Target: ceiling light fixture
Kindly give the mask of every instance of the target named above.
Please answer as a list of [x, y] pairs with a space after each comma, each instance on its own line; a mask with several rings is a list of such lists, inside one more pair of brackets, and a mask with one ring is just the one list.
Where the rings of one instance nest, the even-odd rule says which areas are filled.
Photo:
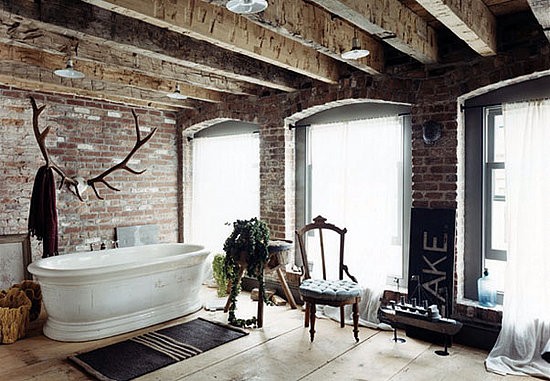
[[232, 12], [239, 14], [251, 14], [258, 13], [266, 9], [268, 5], [267, 0], [229, 0], [226, 4], [226, 8]]
[[178, 83], [174, 92], [166, 94], [168, 95], [166, 96], [172, 99], [181, 100], [182, 100], [187, 98], [188, 97], [181, 93], [180, 88]]
[[357, 32], [358, 31], [354, 30], [354, 36], [352, 39], [352, 46], [351, 50], [342, 53], [341, 56], [344, 59], [351, 60], [355, 60], [366, 57], [370, 54], [370, 51], [366, 49], [361, 49], [361, 47], [359, 41], [357, 37]]
[[72, 59], [68, 59], [67, 62], [66, 67], [63, 69], [58, 69], [54, 71], [54, 74], [60, 77], [74, 79], [81, 79], [85, 77], [84, 73], [74, 69], [74, 67]]

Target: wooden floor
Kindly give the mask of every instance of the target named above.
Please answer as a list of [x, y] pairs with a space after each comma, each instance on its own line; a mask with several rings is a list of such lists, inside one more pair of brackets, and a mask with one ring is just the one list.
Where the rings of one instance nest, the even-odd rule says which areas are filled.
[[[138, 379], [163, 381], [176, 380], [278, 380], [367, 380], [371, 381], [384, 380], [399, 381], [403, 380], [490, 381], [530, 380], [525, 377], [499, 376], [485, 371], [484, 364], [486, 352], [457, 345], [449, 349], [450, 355], [446, 357], [437, 356], [433, 351], [441, 348], [428, 343], [408, 338], [405, 344], [396, 344], [391, 341], [392, 332], [360, 328], [360, 342], [356, 344], [350, 327], [340, 328], [338, 322], [322, 319], [318, 320], [315, 341], [310, 344], [308, 330], [303, 327], [303, 312], [285, 307], [265, 307], [264, 328], [251, 330], [249, 335], [211, 350], [202, 354], [144, 376]], [[99, 347], [163, 326], [193, 319], [198, 316], [226, 322], [226, 314], [220, 311], [212, 312], [202, 310], [194, 314], [161, 325], [106, 339], [81, 343], [64, 343], [51, 340], [42, 335], [41, 328], [43, 317], [32, 325], [27, 337], [10, 345], [0, 345], [0, 380], [38, 380], [42, 381], [87, 380], [91, 379], [66, 360], [67, 356]], [[256, 303], [250, 301], [249, 294], [243, 292], [238, 303], [237, 317], [249, 318], [255, 314]], [[215, 291], [204, 287], [203, 294], [205, 301], [215, 299]]]

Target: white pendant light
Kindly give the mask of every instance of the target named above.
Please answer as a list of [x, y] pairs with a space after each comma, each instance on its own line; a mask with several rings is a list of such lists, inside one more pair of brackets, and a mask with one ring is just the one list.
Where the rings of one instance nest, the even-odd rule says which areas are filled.
[[58, 69], [54, 71], [54, 74], [61, 77], [65, 78], [76, 79], [81, 79], [85, 77], [84, 73], [74, 69], [72, 59], [68, 59], [67, 62], [66, 67], [63, 69]]
[[229, 0], [226, 4], [226, 8], [232, 12], [239, 14], [251, 14], [258, 13], [266, 9], [268, 5], [267, 0]]
[[187, 97], [181, 93], [179, 85], [177, 83], [175, 91], [171, 93], [168, 93], [167, 96], [168, 97], [172, 99], [181, 100], [186, 99]]
[[341, 55], [342, 59], [355, 60], [366, 57], [370, 54], [369, 50], [363, 49], [362, 50], [358, 39], [355, 35], [352, 40], [352, 49], [348, 51], [342, 53]]

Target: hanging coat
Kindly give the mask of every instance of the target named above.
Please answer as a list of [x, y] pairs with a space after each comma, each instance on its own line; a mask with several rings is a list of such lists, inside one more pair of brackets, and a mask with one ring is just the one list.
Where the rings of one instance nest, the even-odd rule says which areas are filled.
[[54, 173], [52, 168], [45, 166], [41, 166], [38, 171], [34, 183], [31, 200], [28, 228], [30, 234], [43, 242], [43, 258], [58, 254], [58, 222], [56, 206], [56, 193]]

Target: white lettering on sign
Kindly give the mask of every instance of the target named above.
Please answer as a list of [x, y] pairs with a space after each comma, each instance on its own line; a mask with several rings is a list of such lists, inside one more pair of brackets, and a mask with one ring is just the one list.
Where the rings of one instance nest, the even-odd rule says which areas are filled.
[[423, 259], [430, 269], [422, 269], [422, 273], [440, 276], [427, 282], [422, 283], [422, 287], [428, 292], [434, 296], [439, 300], [444, 303], [445, 299], [439, 294], [440, 283], [445, 288], [446, 276], [446, 272], [437, 269], [437, 265], [443, 262], [447, 259], [447, 256], [442, 257], [434, 262], [432, 262], [425, 256], [423, 256]]
[[428, 232], [424, 231], [423, 234], [423, 250], [429, 251], [442, 252], [447, 252], [448, 246], [448, 237], [447, 233], [443, 233], [443, 245], [442, 247], [438, 247], [438, 237], [432, 237], [432, 242], [431, 246], [428, 246]]

